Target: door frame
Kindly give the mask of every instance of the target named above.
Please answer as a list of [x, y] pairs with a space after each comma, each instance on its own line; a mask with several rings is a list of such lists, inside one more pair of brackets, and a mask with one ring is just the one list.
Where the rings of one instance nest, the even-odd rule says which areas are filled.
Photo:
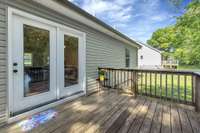
[[[86, 95], [87, 91], [86, 93], [86, 34], [83, 32], [77, 30], [58, 23], [40, 17], [11, 7], [8, 7], [7, 10], [8, 15], [7, 19], [8, 25], [8, 52], [8, 62], [7, 67], [8, 65], [7, 82], [8, 87], [7, 96], [7, 100], [6, 115], [8, 122], [12, 122], [23, 118], [27, 116], [51, 107], [53, 107], [57, 105], [67, 101], [75, 98], [78, 96]], [[13, 37], [12, 34], [13, 28], [12, 30], [13, 16], [16, 15], [21, 16], [32, 20], [37, 21], [56, 27], [56, 35], [57, 33], [56, 40], [56, 44], [59, 44], [59, 38], [58, 40], [60, 30], [63, 29], [67, 30], [72, 31], [79, 34], [83, 36], [83, 40], [82, 44], [83, 46], [82, 57], [83, 73], [83, 81], [84, 81], [82, 86], [83, 90], [83, 93], [75, 95], [73, 95], [64, 99], [60, 100], [59, 93], [58, 75], [58, 69], [56, 69], [57, 73], [56, 76], [57, 78], [56, 83], [57, 97], [58, 101], [48, 104], [43, 106], [24, 113], [18, 115], [13, 117], [9, 113], [13, 111], [14, 98], [13, 95], [13, 72], [12, 45], [12, 41]], [[55, 46], [58, 47], [58, 45]]]

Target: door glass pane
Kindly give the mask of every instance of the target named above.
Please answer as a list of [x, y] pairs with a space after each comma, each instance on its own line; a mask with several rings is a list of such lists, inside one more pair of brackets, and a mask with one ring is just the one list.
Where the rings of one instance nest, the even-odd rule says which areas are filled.
[[73, 85], [78, 84], [78, 38], [66, 35], [64, 35], [64, 63], [65, 77], [64, 75], [65, 81], [65, 87], [67, 87]]
[[49, 67], [49, 31], [31, 26], [27, 25], [25, 25], [23, 26], [24, 30], [24, 94], [25, 98], [27, 96], [35, 95], [40, 93], [49, 91], [49, 74], [50, 76]]

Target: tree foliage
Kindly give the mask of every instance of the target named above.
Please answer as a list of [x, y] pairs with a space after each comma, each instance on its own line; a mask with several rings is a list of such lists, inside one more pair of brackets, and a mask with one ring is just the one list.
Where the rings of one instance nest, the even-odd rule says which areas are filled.
[[[187, 6], [186, 11], [182, 16], [177, 18], [177, 20], [176, 24], [162, 29], [159, 29], [155, 32], [153, 34], [150, 40], [146, 42], [154, 47], [158, 48], [159, 50], [163, 51], [163, 55], [166, 59], [170, 56], [171, 56], [179, 60], [181, 64], [186, 64], [195, 65], [200, 64], [200, 1], [198, 0], [194, 0]], [[170, 49], [174, 49], [173, 51]]]

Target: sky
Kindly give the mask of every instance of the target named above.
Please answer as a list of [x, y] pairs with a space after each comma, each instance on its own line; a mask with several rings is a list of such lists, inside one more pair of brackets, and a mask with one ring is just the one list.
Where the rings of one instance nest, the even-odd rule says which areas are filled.
[[68, 0], [104, 22], [122, 33], [135, 40], [137, 40], [146, 43], [147, 40], [151, 38], [153, 32], [160, 28], [163, 28], [167, 26], [172, 25], [176, 23], [176, 19], [177, 17], [182, 15], [185, 11], [185, 7], [192, 1], [190, 0], [182, 0], [182, 2], [177, 6], [176, 6], [170, 2], [170, 0]]

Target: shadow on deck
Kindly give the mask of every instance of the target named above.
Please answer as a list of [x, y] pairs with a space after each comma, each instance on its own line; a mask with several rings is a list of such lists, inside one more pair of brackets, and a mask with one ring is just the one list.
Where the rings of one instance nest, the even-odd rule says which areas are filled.
[[[200, 118], [199, 114], [195, 112], [193, 107], [179, 104], [172, 103], [162, 100], [150, 98], [139, 96], [136, 98], [130, 95], [120, 94], [115, 91], [111, 90], [106, 92], [96, 93], [87, 97], [82, 97], [71, 102], [65, 103], [54, 108], [53, 108], [58, 114], [55, 118], [45, 123], [39, 125], [30, 131], [28, 132], [43, 133], [48, 133], [52, 132], [59, 133], [71, 132], [78, 133], [98, 133], [96, 132], [105, 133], [139, 133], [137, 132], [146, 133], [160, 133], [158, 132], [167, 133], [173, 132], [176, 133], [200, 133]], [[4, 126], [0, 130], [0, 132], [7, 132], [14, 133], [23, 132], [21, 127], [18, 124], [19, 122], [13, 124]]]

